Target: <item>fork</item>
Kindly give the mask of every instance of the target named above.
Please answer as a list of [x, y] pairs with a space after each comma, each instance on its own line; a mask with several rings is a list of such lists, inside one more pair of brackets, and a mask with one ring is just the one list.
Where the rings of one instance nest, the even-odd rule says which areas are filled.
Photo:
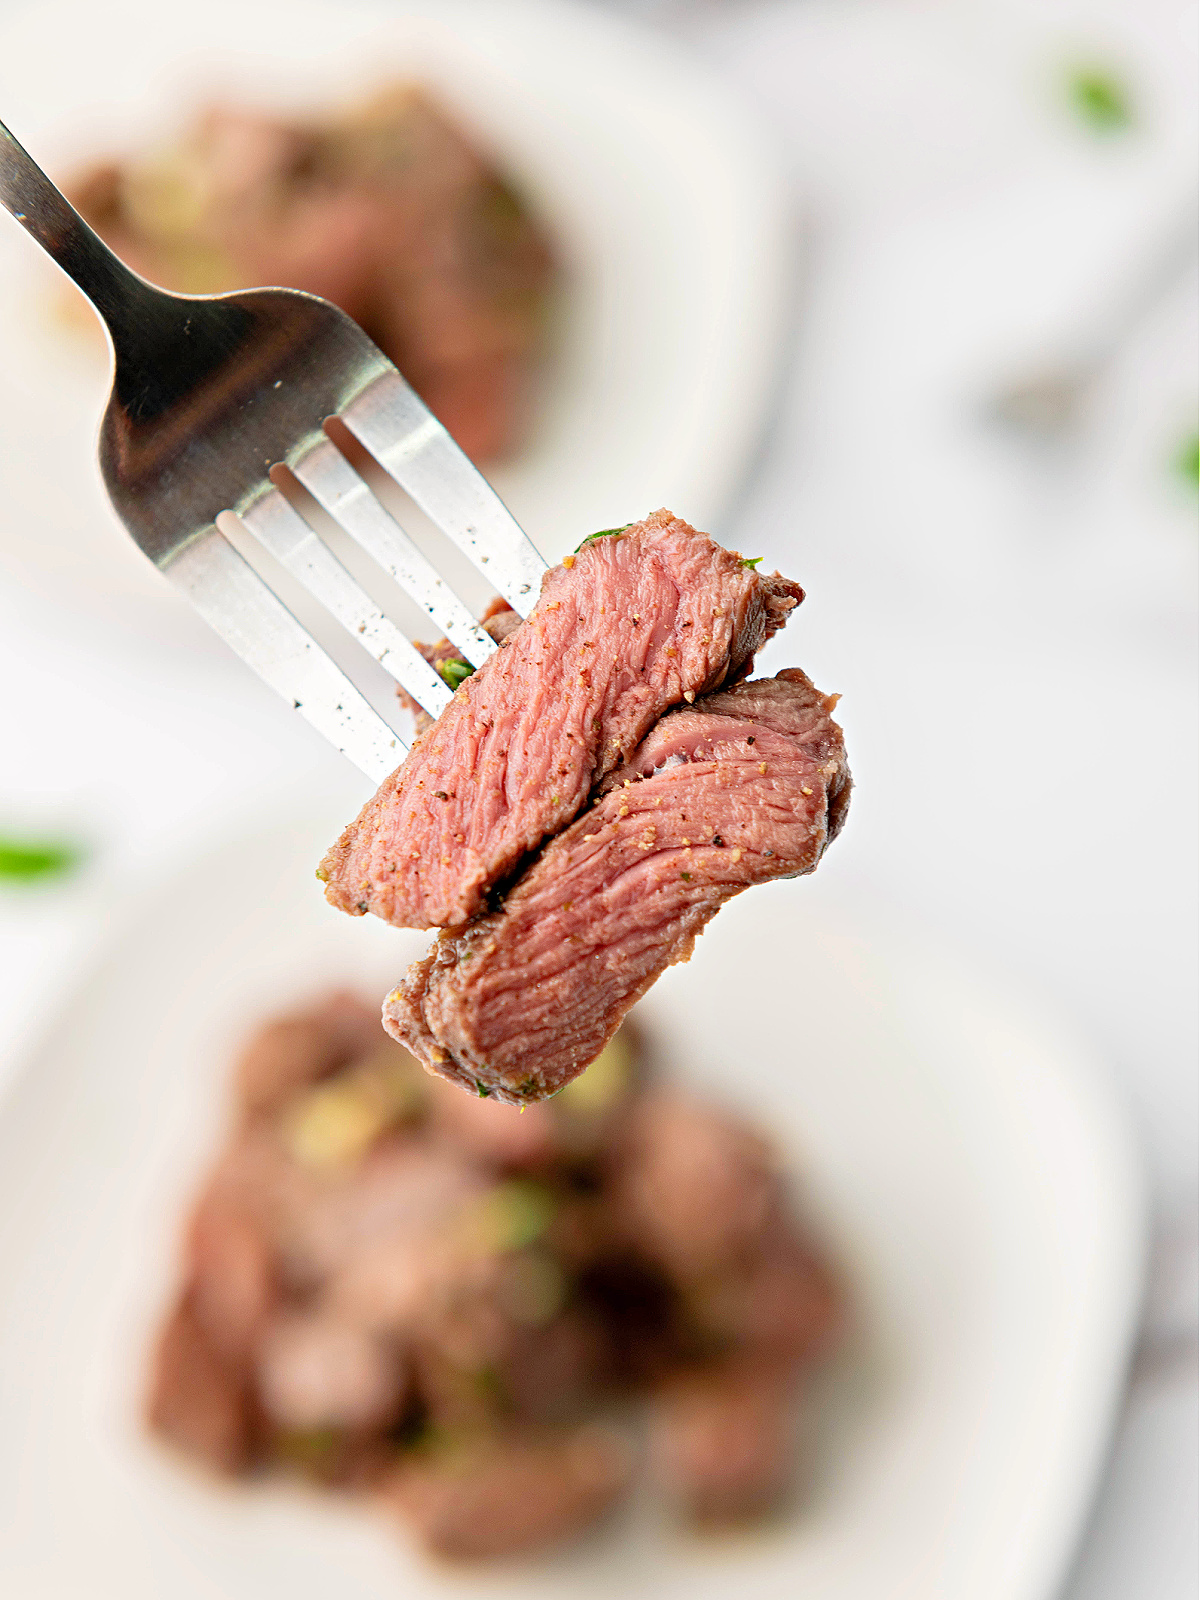
[[309, 592], [430, 716], [436, 717], [452, 696], [449, 687], [273, 481], [285, 467], [328, 515], [417, 603], [474, 667], [480, 667], [497, 646], [325, 430], [335, 417], [522, 617], [536, 601], [546, 563], [501, 500], [386, 357], [346, 314], [316, 295], [271, 287], [211, 296], [185, 296], [158, 289], [124, 266], [0, 122], [0, 201], [87, 296], [107, 329], [113, 353], [113, 385], [100, 427], [99, 466], [111, 502], [134, 541], [242, 659], [377, 784], [399, 764], [408, 747], [217, 525], [231, 515]]

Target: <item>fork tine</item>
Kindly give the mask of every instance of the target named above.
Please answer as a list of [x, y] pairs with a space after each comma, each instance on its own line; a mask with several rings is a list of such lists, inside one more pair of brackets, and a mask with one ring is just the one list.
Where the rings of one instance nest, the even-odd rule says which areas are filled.
[[535, 602], [545, 564], [500, 500], [361, 328], [329, 302], [298, 290], [262, 288], [222, 295], [186, 296], [157, 289], [121, 262], [0, 123], [0, 202], [89, 298], [112, 338], [114, 381], [100, 429], [99, 468], [113, 507], [142, 551], [176, 582], [224, 639], [370, 775], [381, 779], [392, 768], [400, 741], [221, 532], [222, 515], [236, 516], [435, 718], [450, 700], [449, 688], [263, 473], [302, 450], [296, 435], [314, 442], [313, 422], [337, 414], [441, 529], [480, 567], [522, 616]]
[[174, 582], [224, 641], [298, 712], [378, 785], [408, 753], [405, 745], [216, 527], [211, 524], [159, 565], [162, 572]]
[[296, 477], [338, 524], [426, 611], [441, 632], [450, 639], [472, 665], [478, 668], [498, 648], [494, 643], [360, 476], [330, 440], [324, 440], [288, 462]]
[[380, 610], [319, 536], [276, 488], [271, 487], [238, 513], [241, 519], [271, 554], [275, 556], [420, 705], [435, 718], [451, 699], [450, 688], [398, 628]]
[[466, 554], [521, 616], [526, 617], [537, 600], [546, 564], [503, 502], [407, 383], [392, 371], [379, 377], [341, 413], [341, 420], [431, 519]]

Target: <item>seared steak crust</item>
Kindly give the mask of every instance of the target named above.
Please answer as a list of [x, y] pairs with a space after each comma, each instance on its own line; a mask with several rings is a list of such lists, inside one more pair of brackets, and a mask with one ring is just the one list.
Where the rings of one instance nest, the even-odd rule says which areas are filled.
[[403, 765], [390, 776], [325, 857], [319, 870], [331, 903], [352, 914], [372, 913], [399, 927], [457, 927], [485, 911], [487, 892], [514, 872], [521, 860], [575, 817], [596, 785], [622, 762], [668, 708], [734, 681], [803, 596], [800, 586], [782, 578], [760, 576], [737, 556], [664, 510], [614, 536], [598, 538], [546, 574], [536, 609], [486, 664], [467, 679], [435, 724], [420, 735]]
[[443, 933], [384, 1003], [384, 1026], [431, 1069], [497, 1099], [521, 1104], [553, 1094], [594, 1060], [631, 1006], [669, 964], [688, 959], [696, 937], [727, 898], [756, 883], [811, 872], [843, 822], [851, 787], [840, 730], [829, 715], [834, 701], [821, 695], [802, 672], [790, 668], [771, 680], [746, 682], [663, 717], [629, 760], [606, 779], [588, 811], [544, 848], [497, 911], [481, 917], [460, 933]]

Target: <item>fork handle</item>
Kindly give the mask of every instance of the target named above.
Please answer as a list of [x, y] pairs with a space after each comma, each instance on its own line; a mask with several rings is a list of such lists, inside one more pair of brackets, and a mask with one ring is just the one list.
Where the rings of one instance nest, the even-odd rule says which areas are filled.
[[0, 123], [0, 202], [82, 290], [113, 332], [128, 316], [130, 305], [145, 297], [148, 286], [121, 261], [96, 234], [2, 123]]

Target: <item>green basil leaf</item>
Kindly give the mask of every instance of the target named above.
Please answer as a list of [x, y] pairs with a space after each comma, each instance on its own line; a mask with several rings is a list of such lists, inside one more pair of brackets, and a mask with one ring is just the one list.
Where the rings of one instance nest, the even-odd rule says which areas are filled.
[[585, 545], [600, 539], [621, 534], [634, 524], [631, 523], [618, 527], [598, 531], [587, 536], [576, 548], [576, 553], [583, 549]]
[[64, 874], [76, 866], [82, 858], [82, 851], [76, 846], [63, 842], [42, 841], [36, 842], [0, 838], [0, 880], [24, 882]]
[[437, 667], [438, 673], [452, 690], [456, 690], [475, 671], [467, 662], [453, 658], [438, 662]]
[[1096, 67], [1079, 67], [1071, 73], [1068, 82], [1070, 100], [1078, 116], [1097, 131], [1110, 132], [1128, 127], [1133, 120], [1130, 102], [1126, 89], [1117, 76], [1109, 70]]

